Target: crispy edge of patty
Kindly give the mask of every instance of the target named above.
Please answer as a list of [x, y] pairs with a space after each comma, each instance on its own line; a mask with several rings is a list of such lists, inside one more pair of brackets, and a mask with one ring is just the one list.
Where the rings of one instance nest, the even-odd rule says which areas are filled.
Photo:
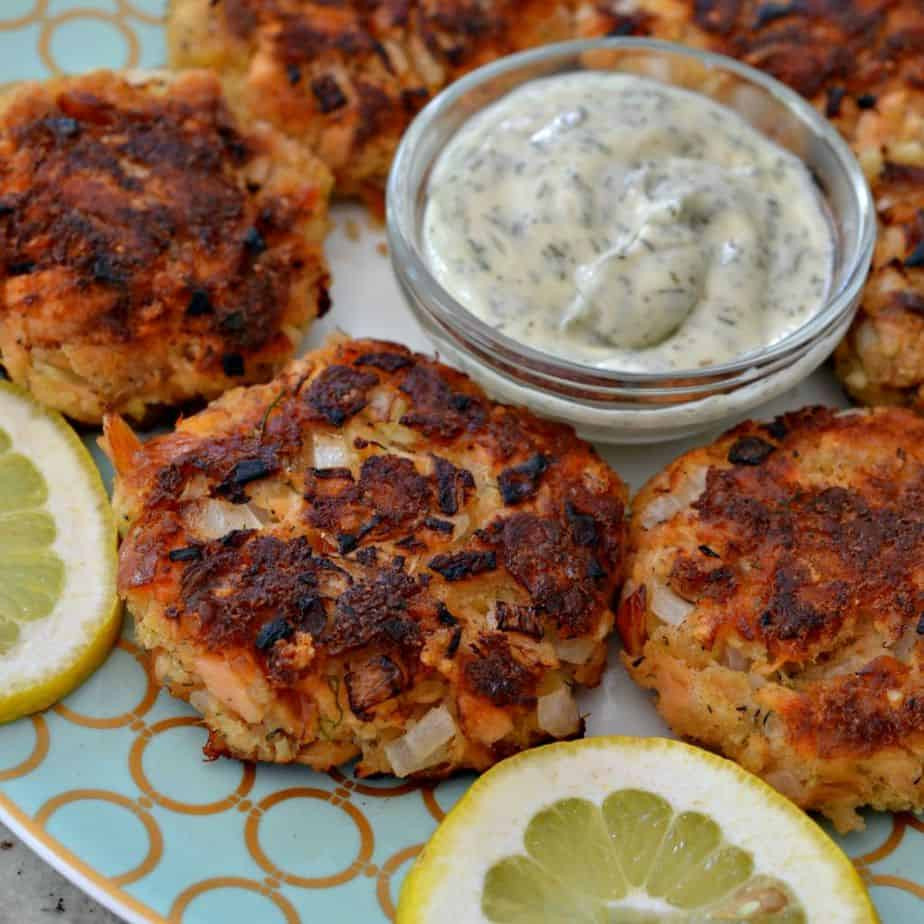
[[810, 407], [765, 424], [746, 422], [709, 446], [685, 454], [649, 481], [634, 501], [627, 578], [616, 623], [624, 643], [623, 661], [636, 682], [657, 694], [657, 708], [676, 732], [722, 752], [770, 782], [803, 807], [824, 812], [842, 832], [862, 826], [858, 806], [900, 811], [924, 805], [921, 765], [924, 748], [924, 678], [921, 671], [921, 597], [915, 563], [924, 544], [924, 520], [918, 512], [924, 493], [924, 421], [904, 409], [842, 412]]
[[[114, 504], [127, 535], [121, 551], [120, 587], [163, 681], [205, 713], [212, 732], [208, 753], [284, 761], [298, 760], [324, 770], [363, 752], [360, 773], [387, 772], [384, 746], [439, 701], [448, 705], [462, 733], [428, 776], [442, 776], [464, 766], [483, 769], [505, 755], [550, 738], [537, 724], [537, 698], [552, 684], [598, 682], [614, 617], [608, 602], [622, 581], [625, 486], [603, 461], [567, 427], [538, 420], [525, 411], [492, 403], [466, 376], [392, 343], [335, 339], [326, 348], [294, 363], [271, 385], [232, 391], [168, 435], [141, 446], [118, 419], [107, 420], [106, 442], [117, 471]], [[192, 491], [235, 504], [256, 503], [282, 521], [255, 535], [240, 533], [204, 542], [192, 536], [183, 511]], [[268, 722], [203, 691], [203, 675], [222, 674], [211, 659], [235, 665], [273, 714]], [[345, 433], [353, 468], [315, 469], [315, 455]], [[557, 658], [555, 641], [587, 643], [582, 665]], [[294, 590], [302, 575], [310, 577], [300, 594]]]
[[45, 402], [86, 423], [99, 423], [104, 412], [117, 411], [141, 421], [161, 407], [216, 396], [234, 383], [268, 380], [293, 353], [305, 327], [328, 303], [326, 266], [321, 248], [331, 179], [324, 165], [268, 125], [251, 125], [244, 133], [224, 104], [219, 81], [211, 73], [102, 72], [17, 86], [0, 103], [0, 142], [7, 150], [7, 177], [0, 176], [0, 222], [4, 251], [0, 320], [0, 354], [9, 374]]

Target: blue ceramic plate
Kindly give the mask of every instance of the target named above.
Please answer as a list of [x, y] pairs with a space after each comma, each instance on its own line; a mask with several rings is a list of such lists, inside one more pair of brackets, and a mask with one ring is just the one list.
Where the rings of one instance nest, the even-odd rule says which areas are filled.
[[[146, 660], [126, 634], [104, 667], [82, 688], [50, 712], [0, 729], [0, 816], [42, 856], [88, 892], [128, 920], [192, 924], [373, 923], [391, 918], [401, 881], [416, 853], [469, 782], [463, 778], [435, 787], [354, 781], [348, 770], [323, 776], [298, 767], [245, 766], [229, 760], [205, 763], [200, 754], [205, 735], [191, 709], [156, 690]], [[99, 67], [163, 65], [162, 0], [0, 0], [0, 84]], [[328, 252], [335, 279], [333, 317], [315, 326], [306, 348], [321, 342], [333, 323], [359, 334], [402, 340], [419, 349], [428, 346], [402, 303], [384, 255], [382, 236], [357, 208], [338, 208]], [[867, 830], [840, 841], [865, 874], [884, 922], [898, 924], [924, 920], [924, 822], [913, 816], [869, 815]], [[584, 699], [590, 733], [664, 734], [664, 729], [649, 702], [633, 687], [614, 659], [602, 686]], [[634, 486], [686, 447], [608, 450], [607, 457]], [[816, 402], [841, 403], [840, 392], [827, 373], [820, 373], [765, 412]]]

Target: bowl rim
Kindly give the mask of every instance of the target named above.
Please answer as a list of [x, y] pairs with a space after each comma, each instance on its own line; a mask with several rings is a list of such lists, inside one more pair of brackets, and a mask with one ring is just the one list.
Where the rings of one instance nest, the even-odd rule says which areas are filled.
[[[403, 289], [406, 283], [419, 293], [428, 311], [436, 315], [444, 326], [480, 343], [479, 355], [496, 350], [526, 362], [560, 381], [607, 388], [633, 385], [661, 387], [668, 380], [685, 380], [666, 387], [666, 391], [688, 392], [693, 381], [714, 380], [716, 385], [766, 364], [777, 364], [821, 338], [830, 325], [853, 307], [868, 276], [877, 236], [874, 201], [868, 182], [850, 146], [831, 123], [804, 98], [772, 76], [729, 56], [663, 40], [639, 37], [610, 37], [557, 42], [505, 56], [473, 71], [444, 88], [417, 115], [402, 137], [390, 169], [386, 189], [386, 227], [391, 261]], [[652, 372], [628, 372], [576, 362], [536, 349], [500, 332], [468, 310], [444, 288], [431, 271], [403, 217], [402, 203], [416, 201], [425, 187], [408, 189], [409, 163], [437, 117], [483, 83], [528, 66], [557, 58], [570, 58], [600, 50], [645, 50], [695, 59], [709, 69], [729, 71], [759, 86], [786, 108], [832, 151], [846, 178], [857, 208], [858, 224], [853, 240], [856, 248], [852, 263], [845, 268], [840, 288], [829, 294], [822, 308], [805, 323], [778, 342], [725, 363], [710, 366]], [[845, 243], [835, 240], [835, 247], [844, 249]]]

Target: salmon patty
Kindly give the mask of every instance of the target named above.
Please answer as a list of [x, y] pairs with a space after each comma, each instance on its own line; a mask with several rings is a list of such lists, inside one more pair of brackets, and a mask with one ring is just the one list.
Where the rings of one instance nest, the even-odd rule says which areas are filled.
[[13, 380], [29, 388], [38, 399], [80, 421], [95, 425], [110, 410], [141, 421], [162, 407], [216, 396], [235, 384], [269, 380], [292, 356], [308, 323], [327, 308], [327, 272], [322, 249], [331, 179], [324, 164], [267, 125], [242, 125], [230, 114], [216, 76], [202, 71], [182, 74], [101, 72], [18, 87], [3, 100], [0, 118], [0, 362]]
[[480, 770], [525, 747], [582, 733], [572, 687], [598, 683], [614, 618], [610, 605], [623, 577], [626, 487], [595, 452], [567, 427], [539, 420], [523, 410], [492, 403], [466, 376], [390, 342], [334, 340], [323, 349], [293, 363], [272, 384], [231, 391], [172, 432], [141, 445], [119, 417], [106, 419], [105, 442], [117, 472], [114, 504], [125, 535], [120, 554], [119, 588], [162, 683], [201, 712], [210, 731], [206, 754], [306, 764], [322, 771], [357, 757], [359, 774], [442, 777], [462, 767]]
[[802, 807], [824, 812], [841, 831], [863, 826], [856, 809], [866, 805], [893, 811], [924, 808], [924, 420], [904, 409], [836, 411], [811, 407], [764, 424], [744, 423], [710, 446], [684, 454], [645, 486], [633, 504], [628, 573], [618, 617], [626, 665], [637, 683], [656, 692], [658, 709], [676, 732], [719, 751], [761, 776]]

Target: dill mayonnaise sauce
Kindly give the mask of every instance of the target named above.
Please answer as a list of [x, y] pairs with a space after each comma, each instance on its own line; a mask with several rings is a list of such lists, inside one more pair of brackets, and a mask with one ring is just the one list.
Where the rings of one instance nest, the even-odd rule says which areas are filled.
[[699, 94], [623, 73], [584, 72], [535, 80], [515, 90], [464, 123], [439, 157], [430, 179], [423, 225], [424, 252], [437, 279], [466, 309], [511, 338], [549, 354], [598, 367], [637, 372], [689, 369], [725, 363], [783, 339], [821, 310], [828, 292], [834, 248], [830, 224], [810, 175], [800, 160], [752, 128], [739, 115]]

